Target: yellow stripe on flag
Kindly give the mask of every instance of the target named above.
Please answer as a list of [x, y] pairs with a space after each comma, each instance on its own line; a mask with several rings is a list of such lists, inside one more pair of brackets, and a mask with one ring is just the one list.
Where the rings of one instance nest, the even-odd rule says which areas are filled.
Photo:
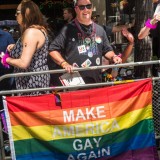
[[15, 126], [12, 127], [14, 141], [35, 138], [47, 141], [70, 138], [90, 137], [95, 136], [100, 136], [111, 133], [127, 129], [133, 126], [139, 122], [143, 120], [153, 118], [152, 113], [152, 107], [153, 106], [149, 105], [147, 107], [137, 110], [128, 113], [120, 117], [105, 120], [97, 121], [93, 121], [85, 123], [79, 123], [64, 125], [53, 125], [55, 126], [49, 125], [39, 126], [33, 127]]

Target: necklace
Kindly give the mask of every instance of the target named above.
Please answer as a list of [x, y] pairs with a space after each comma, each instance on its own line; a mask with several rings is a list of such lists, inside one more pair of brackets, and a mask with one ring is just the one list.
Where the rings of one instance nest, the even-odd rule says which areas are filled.
[[85, 33], [77, 19], [73, 20], [75, 21], [75, 24], [78, 29], [81, 33], [83, 38], [90, 37], [96, 36], [95, 35], [96, 31], [96, 27], [94, 23], [92, 23], [91, 28], [91, 33], [92, 34], [88, 35]]

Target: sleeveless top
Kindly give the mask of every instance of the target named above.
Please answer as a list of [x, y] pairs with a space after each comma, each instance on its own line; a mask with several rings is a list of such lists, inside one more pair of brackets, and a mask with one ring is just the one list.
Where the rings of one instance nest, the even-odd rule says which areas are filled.
[[[43, 71], [49, 70], [48, 67], [47, 63], [48, 51], [49, 40], [47, 36], [45, 35], [43, 31], [42, 32], [45, 37], [45, 42], [41, 48], [37, 50], [36, 51], [33, 56], [29, 67], [26, 69], [22, 69], [15, 67], [14, 68], [14, 73], [30, 72]], [[34, 75], [21, 77], [16, 77], [15, 80], [16, 85], [16, 89], [25, 89], [42, 88], [49, 87], [50, 79], [50, 74], [42, 74], [38, 75]], [[16, 59], [20, 57], [23, 49], [21, 38], [19, 38], [16, 44], [10, 54], [11, 57]], [[37, 92], [23, 93], [18, 94], [20, 95], [38, 95], [48, 93], [48, 91], [35, 91]]]

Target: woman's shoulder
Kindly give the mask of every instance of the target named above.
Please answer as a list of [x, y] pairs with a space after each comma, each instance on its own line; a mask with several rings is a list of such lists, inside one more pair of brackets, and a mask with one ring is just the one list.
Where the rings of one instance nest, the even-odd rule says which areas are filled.
[[30, 27], [26, 29], [25, 32], [37, 32], [43, 28], [35, 27]]
[[24, 35], [28, 34], [26, 35], [30, 34], [28, 35], [34, 35], [32, 36], [37, 35], [41, 35], [43, 32], [43, 34], [47, 34], [45, 29], [43, 28], [39, 28], [31, 27], [27, 29], [26, 29], [24, 33]]

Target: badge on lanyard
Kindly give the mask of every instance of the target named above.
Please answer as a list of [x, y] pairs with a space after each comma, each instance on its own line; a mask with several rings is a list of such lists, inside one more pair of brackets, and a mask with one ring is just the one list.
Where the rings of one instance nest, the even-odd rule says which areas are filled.
[[93, 57], [93, 53], [92, 52], [88, 52], [88, 57]]
[[75, 38], [72, 38], [73, 43], [75, 40]]
[[96, 60], [96, 64], [99, 65], [100, 65], [100, 58], [97, 58]]
[[101, 37], [96, 37], [95, 42], [96, 40], [96, 43], [100, 44], [102, 41]]
[[71, 66], [78, 68], [79, 68], [78, 64], [77, 63], [73, 63], [73, 65]]
[[91, 43], [91, 39], [89, 37], [85, 38], [85, 40], [86, 44], [90, 44]]
[[86, 46], [86, 49], [89, 50], [90, 48], [90, 46]]
[[85, 53], [86, 52], [86, 48], [85, 45], [80, 45], [82, 46], [78, 46], [79, 55], [80, 54]]
[[85, 68], [85, 67], [89, 67], [92, 63], [88, 58], [86, 61], [81, 64], [81, 66]]

